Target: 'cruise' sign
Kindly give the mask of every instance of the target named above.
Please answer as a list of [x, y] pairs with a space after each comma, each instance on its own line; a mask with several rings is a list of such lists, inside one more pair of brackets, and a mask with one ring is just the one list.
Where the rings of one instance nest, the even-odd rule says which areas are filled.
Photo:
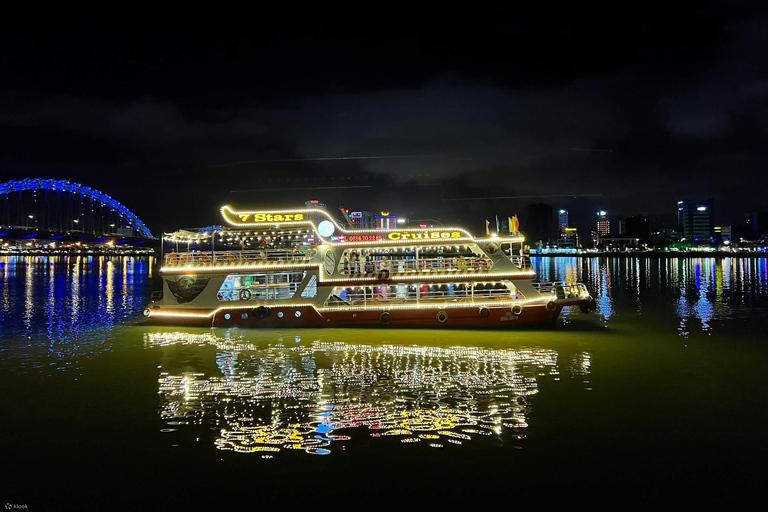
[[395, 231], [387, 233], [387, 239], [395, 241], [404, 240], [432, 240], [445, 239], [460, 238], [463, 236], [461, 232], [457, 231], [435, 231], [413, 232], [407, 232]]

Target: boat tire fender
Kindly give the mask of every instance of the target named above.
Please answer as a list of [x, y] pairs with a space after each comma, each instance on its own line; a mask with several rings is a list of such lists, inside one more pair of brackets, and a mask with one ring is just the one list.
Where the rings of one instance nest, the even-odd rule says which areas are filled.
[[523, 307], [519, 304], [512, 307], [512, 313], [517, 316], [519, 316], [521, 315], [523, 311]]
[[252, 313], [255, 318], [259, 319], [263, 319], [271, 315], [271, 309], [264, 306], [260, 306], [258, 307], [253, 309]]
[[436, 315], [435, 319], [436, 318], [438, 322], [443, 323], [447, 321], [448, 320], [448, 316], [447, 312], [443, 311], [439, 311]]
[[585, 314], [589, 313], [590, 309], [590, 304], [588, 300], [586, 299], [582, 299], [579, 303], [580, 310]]
[[557, 306], [555, 302], [553, 301], [549, 301], [546, 305], [546, 309], [551, 312], [554, 312], [557, 308]]
[[486, 307], [481, 307], [479, 311], [479, 316], [482, 318], [487, 318], [489, 317], [491, 313], [489, 309]]
[[380, 317], [380, 323], [383, 325], [387, 325], [391, 324], [392, 320], [392, 318], [391, 314], [387, 312], [383, 312]]
[[597, 308], [596, 299], [595, 301], [594, 297], [590, 297], [589, 304], [589, 308], [593, 311], [595, 311]]

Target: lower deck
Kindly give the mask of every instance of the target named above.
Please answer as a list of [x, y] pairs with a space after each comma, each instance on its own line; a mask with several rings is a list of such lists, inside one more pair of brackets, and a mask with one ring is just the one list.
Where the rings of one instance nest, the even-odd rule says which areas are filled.
[[554, 323], [564, 307], [579, 306], [585, 311], [594, 308], [594, 301], [583, 299], [556, 299], [523, 304], [487, 304], [483, 305], [455, 303], [408, 305], [384, 305], [372, 306], [319, 308], [311, 304], [285, 304], [274, 306], [235, 305], [218, 307], [214, 309], [166, 308], [159, 310], [148, 309], [144, 314], [156, 321], [165, 323], [219, 327], [277, 328], [286, 327], [368, 327], [513, 328], [519, 326], [530, 326]]

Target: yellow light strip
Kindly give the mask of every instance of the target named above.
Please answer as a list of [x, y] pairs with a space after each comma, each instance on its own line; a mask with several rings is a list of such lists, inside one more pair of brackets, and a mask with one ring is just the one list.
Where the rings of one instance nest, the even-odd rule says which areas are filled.
[[[425, 243], [434, 244], [453, 245], [453, 242], [477, 242], [481, 241], [508, 242], [522, 242], [524, 237], [500, 237], [476, 240], [469, 232], [462, 228], [451, 227], [439, 228], [410, 228], [385, 230], [379, 229], [364, 229], [346, 230], [325, 210], [313, 208], [294, 210], [260, 211], [244, 211], [236, 212], [229, 205], [221, 206], [220, 211], [226, 222], [233, 226], [240, 227], [253, 227], [310, 225], [317, 236], [327, 244], [343, 246], [398, 245], [411, 246]], [[230, 219], [229, 214], [235, 215], [276, 214], [298, 214], [315, 213], [326, 217], [342, 233], [347, 236], [371, 234], [382, 235], [382, 241], [337, 242], [333, 242], [320, 235], [316, 225], [312, 220], [246, 223]], [[446, 238], [403, 240], [386, 240], [386, 234], [394, 232], [410, 232], [417, 233], [457, 231], [466, 235], [458, 238]]]
[[[503, 301], [481, 302], [457, 304], [432, 304], [398, 305], [355, 306], [345, 307], [317, 307], [313, 304], [292, 304], [288, 303], [269, 306], [272, 310], [282, 307], [287, 308], [312, 307], [316, 312], [348, 311], [359, 311], [364, 310], [379, 311], [417, 309], [428, 309], [432, 308], [445, 309], [472, 308], [490, 306], [506, 306], [523, 305], [549, 301], [552, 297], [544, 297], [540, 298], [511, 301]], [[208, 313], [161, 312], [150, 311], [150, 316], [167, 317], [209, 318], [222, 311], [227, 310], [235, 310], [252, 309], [265, 304], [251, 304], [244, 306], [222, 306]]]
[[161, 267], [160, 272], [175, 272], [179, 273], [188, 272], [230, 271], [251, 270], [274, 270], [300, 268], [320, 268], [321, 264], [299, 263], [297, 264], [291, 264], [267, 265], [263, 264], [249, 265], [206, 266], [197, 267], [188, 265], [184, 267]]
[[[184, 267], [162, 267], [159, 272], [166, 273], [178, 273], [224, 271], [267, 270], [301, 268], [317, 268], [320, 282], [330, 284], [348, 282], [360, 282], [381, 281], [376, 275], [363, 277], [351, 277], [343, 279], [330, 279], [326, 277], [321, 264], [306, 264], [257, 265], [192, 267], [188, 265]], [[438, 278], [452, 278], [491, 277], [495, 279], [506, 279], [531, 278], [535, 277], [535, 271], [524, 271], [513, 273], [498, 274], [488, 273], [490, 271], [478, 271], [477, 273], [457, 274], [410, 275], [401, 275], [397, 273], [390, 273], [389, 280], [417, 281]]]
[[[479, 273], [467, 274], [446, 274], [424, 275], [405, 276], [398, 274], [390, 274], [389, 281], [418, 281], [423, 280], [427, 283], [430, 279], [443, 278], [448, 278], [452, 279], [457, 278], [487, 277], [486, 281], [491, 280], [512, 279], [524, 277], [529, 278], [535, 277], [535, 271], [507, 274]], [[370, 278], [366, 277], [354, 277], [356, 278], [338, 279], [321, 279], [320, 282], [331, 284], [335, 283], [352, 282], [380, 281], [382, 279], [374, 277]]]

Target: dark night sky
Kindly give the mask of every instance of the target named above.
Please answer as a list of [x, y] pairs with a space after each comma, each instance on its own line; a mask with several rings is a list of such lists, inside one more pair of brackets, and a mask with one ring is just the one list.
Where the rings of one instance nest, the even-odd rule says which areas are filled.
[[[106, 192], [133, 210], [155, 232], [219, 222], [218, 207], [225, 203], [249, 207], [295, 205], [312, 198], [357, 209], [386, 209], [416, 218], [438, 218], [482, 231], [484, 218], [524, 213], [529, 199], [482, 201], [444, 201], [449, 197], [601, 194], [573, 199], [540, 198], [554, 206], [568, 206], [578, 219], [601, 207], [617, 217], [645, 212], [660, 219], [675, 213], [677, 198], [715, 198], [718, 223], [741, 223], [747, 211], [768, 209], [768, 11], [763, 2], [667, 4], [615, 4], [615, 9], [544, 7], [481, 7], [468, 12], [410, 8], [394, 12], [277, 10], [177, 26], [101, 22], [81, 25], [32, 25], [6, 20], [0, 27], [0, 180], [29, 177], [53, 177], [81, 182]], [[408, 157], [355, 160], [310, 160], [317, 157]], [[343, 185], [368, 186], [372, 188], [306, 190]], [[253, 192], [262, 189], [300, 188], [304, 190]]]

